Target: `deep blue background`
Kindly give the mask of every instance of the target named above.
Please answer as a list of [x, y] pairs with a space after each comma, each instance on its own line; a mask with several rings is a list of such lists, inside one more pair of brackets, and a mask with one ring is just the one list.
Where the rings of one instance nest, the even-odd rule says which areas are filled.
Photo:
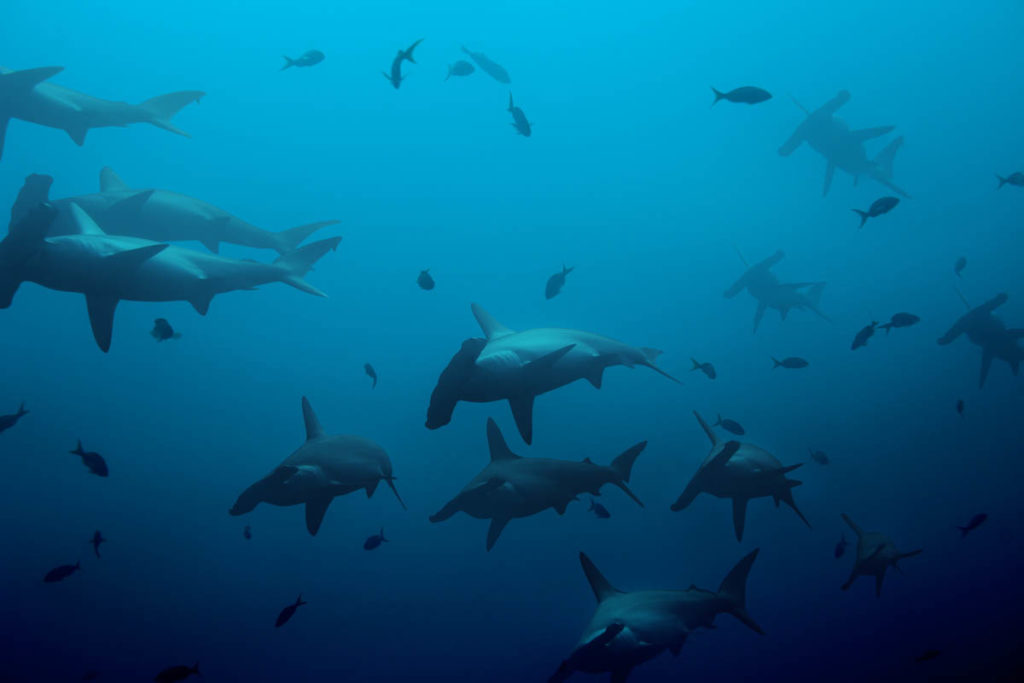
[[[594, 606], [575, 554], [585, 549], [618, 588], [716, 586], [734, 562], [755, 546], [763, 548], [748, 584], [749, 610], [768, 632], [761, 638], [724, 615], [717, 630], [693, 636], [677, 661], [666, 655], [636, 670], [631, 680], [917, 680], [940, 672], [973, 676], [1012, 664], [1011, 648], [1020, 645], [1022, 383], [999, 361], [978, 391], [979, 351], [964, 339], [942, 348], [934, 341], [963, 311], [955, 286], [975, 305], [1003, 290], [1011, 299], [998, 313], [1013, 327], [1024, 326], [1020, 228], [1024, 191], [996, 186], [993, 174], [1023, 170], [1019, 39], [1024, 12], [1019, 2], [698, 3], [479, 2], [11, 2], [2, 9], [0, 61], [12, 69], [64, 65], [54, 82], [102, 97], [133, 102], [176, 89], [205, 89], [207, 97], [175, 118], [192, 141], [144, 125], [91, 131], [81, 150], [59, 131], [12, 121], [0, 170], [0, 206], [8, 206], [29, 172], [52, 173], [56, 198], [96, 191], [100, 167], [113, 166], [129, 185], [170, 189], [200, 197], [271, 230], [334, 217], [344, 241], [308, 278], [332, 297], [323, 301], [279, 285], [217, 297], [206, 319], [184, 304], [121, 304], [110, 354], [96, 350], [81, 297], [25, 285], [0, 319], [0, 413], [25, 400], [32, 413], [0, 439], [0, 647], [4, 680], [74, 680], [89, 668], [111, 681], [147, 680], [167, 665], [199, 660], [208, 680], [544, 680], [571, 649]], [[451, 425], [432, 433], [422, 427], [432, 383], [462, 339], [478, 333], [468, 307], [478, 300], [509, 327], [570, 326], [665, 350], [660, 364], [686, 381], [681, 388], [646, 370], [611, 369], [600, 392], [581, 382], [537, 400], [533, 448], [518, 440], [506, 404], [460, 405]], [[484, 553], [485, 523], [462, 515], [435, 526], [426, 520], [486, 463], [485, 417], [497, 418], [516, 453], [606, 462], [638, 439], [650, 440], [631, 481], [645, 510], [612, 489], [602, 499], [614, 516], [597, 521], [580, 505], [511, 523], [492, 553]], [[261, 506], [243, 520], [226, 515], [237, 494], [302, 443], [300, 396], [309, 396], [327, 431], [367, 435], [389, 450], [408, 513], [387, 493], [336, 499], [316, 539], [305, 533], [302, 509]], [[764, 499], [751, 503], [744, 543], [733, 539], [730, 504], [705, 496], [681, 514], [667, 510], [709, 448], [690, 410], [736, 418], [786, 465], [808, 460], [807, 447], [828, 451], [833, 464], [804, 466], [795, 496], [814, 529]], [[775, 152], [803, 117], [787, 94], [815, 108], [844, 87], [854, 95], [840, 114], [854, 129], [894, 123], [907, 142], [896, 160], [896, 180], [915, 197], [858, 232], [854, 214], [886, 191], [838, 173], [829, 198], [820, 197], [825, 162], [806, 146], [787, 159]], [[752, 262], [784, 248], [780, 279], [829, 281], [821, 304], [833, 323], [796, 311], [783, 325], [772, 312], [752, 337], [753, 299], [721, 295], [742, 270], [734, 245]], [[889, 578], [879, 601], [868, 578], [840, 593], [852, 559], [833, 560], [842, 512], [922, 553]], [[506, 65], [516, 100], [535, 124], [533, 138], [519, 138], [508, 125], [507, 88], [481, 74], [442, 82], [462, 43]], [[850, 339], [864, 324], [905, 309], [923, 320], [851, 354]], [[748, 84], [768, 88], [776, 98], [758, 107], [711, 103], [711, 91]], [[108, 457], [110, 479], [92, 478], [68, 452], [77, 438]], [[395, 52], [424, 37], [399, 92], [381, 78]], [[323, 65], [280, 73], [280, 54], [298, 55], [312, 47], [327, 53]], [[577, 267], [558, 299], [543, 300], [544, 281], [564, 263]], [[147, 333], [157, 316], [169, 318], [184, 338], [157, 346]], [[59, 585], [40, 582], [47, 569], [80, 558], [84, 570]], [[284, 629], [272, 628], [277, 612], [300, 592], [309, 602]], [[801, 372], [772, 371], [769, 356], [803, 355], [812, 365]], [[954, 528], [980, 510], [991, 520], [964, 542]], [[690, 355], [718, 366], [716, 382], [688, 372]], [[360, 544], [382, 525], [392, 542], [370, 554]], [[98, 527], [110, 540], [98, 562], [85, 542]], [[414, 286], [418, 271], [429, 266], [439, 285], [430, 293]], [[916, 666], [912, 658], [931, 647], [944, 651], [939, 660]], [[362, 363], [374, 363], [381, 383], [371, 392]], [[227, 254], [270, 260], [273, 254], [228, 248]], [[951, 272], [960, 254], [969, 260], [961, 282]]]

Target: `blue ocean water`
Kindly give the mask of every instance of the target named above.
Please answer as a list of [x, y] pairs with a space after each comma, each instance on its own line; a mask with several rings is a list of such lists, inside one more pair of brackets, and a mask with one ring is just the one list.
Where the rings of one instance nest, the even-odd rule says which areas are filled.
[[[1011, 328], [1024, 327], [1018, 234], [1024, 194], [993, 177], [1022, 170], [1020, 3], [761, 3], [321, 2], [38, 3], [12, 0], [3, 7], [0, 60], [7, 68], [66, 67], [50, 81], [97, 97], [134, 102], [177, 89], [207, 92], [173, 119], [192, 140], [141, 124], [92, 130], [80, 149], [61, 131], [13, 120], [0, 163], [0, 206], [10, 206], [28, 173], [52, 174], [55, 199], [95, 192], [101, 167], [112, 167], [131, 187], [168, 189], [204, 199], [270, 231], [335, 217], [342, 242], [306, 279], [331, 296], [320, 300], [279, 284], [218, 296], [204, 318], [185, 303], [121, 303], [109, 354], [96, 349], [82, 296], [25, 284], [0, 319], [0, 414], [25, 402], [30, 414], [0, 437], [5, 472], [0, 485], [2, 681], [64, 681], [98, 670], [101, 681], [147, 681], [169, 665], [199, 663], [209, 681], [546, 680], [573, 649], [595, 605], [576, 556], [584, 550], [619, 589], [715, 587], [741, 556], [760, 547], [747, 589], [748, 610], [767, 633], [760, 637], [726, 614], [691, 636], [677, 659], [667, 653], [633, 670], [630, 680], [1013, 680], [1020, 671], [1020, 484], [1022, 382], [999, 360], [979, 390], [980, 350], [963, 338], [946, 347], [934, 343], [966, 309], [1007, 291], [1010, 300], [996, 312]], [[451, 424], [432, 432], [423, 426], [431, 389], [462, 340], [479, 334], [469, 303], [478, 302], [510, 328], [568, 327], [664, 350], [658, 366], [684, 380], [681, 387], [646, 369], [609, 368], [600, 391], [580, 381], [537, 398], [532, 446], [519, 439], [507, 403], [459, 404]], [[601, 498], [612, 518], [597, 520], [583, 502], [511, 522], [492, 551], [485, 552], [486, 522], [461, 515], [435, 525], [427, 520], [488, 462], [484, 423], [493, 416], [517, 454], [606, 463], [634, 442], [648, 440], [629, 481], [644, 509], [610, 486]], [[317, 537], [306, 533], [302, 508], [262, 505], [242, 518], [226, 514], [238, 494], [304, 442], [300, 397], [308, 396], [328, 433], [359, 433], [387, 449], [407, 511], [386, 491], [335, 498]], [[668, 511], [710, 448], [691, 411], [739, 419], [751, 440], [799, 468], [794, 496], [813, 528], [766, 498], [750, 502], [744, 540], [735, 541], [729, 503], [704, 494], [683, 512]], [[913, 197], [858, 231], [854, 213], [891, 191], [840, 172], [822, 199], [825, 162], [806, 145], [785, 159], [776, 151], [805, 116], [790, 98], [813, 110], [845, 88], [853, 95], [839, 115], [855, 129], [892, 124], [894, 133], [865, 143], [872, 156], [897, 134], [907, 141], [895, 159], [895, 180]], [[745, 268], [782, 248], [787, 256], [773, 269], [782, 281], [828, 281], [820, 304], [830, 322], [805, 311], [769, 312], [755, 335], [751, 295], [721, 296]], [[879, 599], [867, 577], [843, 593], [854, 550], [834, 560], [843, 512], [920, 554], [889, 574]], [[510, 70], [510, 87], [477, 73], [444, 80], [462, 45], [484, 52]], [[856, 331], [902, 310], [922, 319], [851, 352]], [[712, 101], [711, 91], [750, 84], [775, 95], [755, 106]], [[381, 78], [397, 51], [423, 38], [398, 91]], [[108, 459], [110, 478], [93, 478], [69, 452], [79, 440]], [[281, 56], [311, 49], [326, 53], [322, 65], [280, 72]], [[527, 140], [510, 128], [509, 88], [535, 127]], [[148, 333], [156, 317], [169, 319], [183, 338], [157, 345]], [[545, 301], [544, 282], [564, 264], [574, 267], [561, 294]], [[55, 585], [41, 582], [48, 569], [80, 560], [82, 571]], [[772, 370], [771, 356], [808, 358], [805, 371]], [[281, 630], [272, 621], [300, 593], [307, 602]], [[223, 255], [270, 261], [274, 253], [225, 245]], [[980, 511], [990, 519], [964, 540], [955, 528]], [[690, 356], [715, 363], [717, 380], [690, 371]], [[368, 553], [362, 542], [383, 527], [390, 542]], [[97, 561], [87, 542], [97, 528], [109, 539]], [[414, 281], [428, 267], [438, 287], [423, 292]], [[361, 366], [369, 361], [381, 377], [373, 391]], [[807, 448], [828, 452], [830, 465], [811, 463]], [[969, 261], [960, 279], [952, 271], [960, 255]]]

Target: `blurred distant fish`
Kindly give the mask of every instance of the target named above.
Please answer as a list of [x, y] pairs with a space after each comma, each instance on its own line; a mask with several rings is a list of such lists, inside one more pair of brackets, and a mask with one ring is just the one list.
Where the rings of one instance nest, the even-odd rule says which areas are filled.
[[367, 363], [363, 365], [364, 367], [365, 374], [372, 379], [372, 388], [376, 387], [378, 379], [377, 373], [371, 364]]
[[999, 184], [997, 190], [1002, 188], [1006, 184], [1019, 187], [1024, 187], [1024, 173], [1020, 172], [1015, 172], [1007, 177], [1002, 177], [996, 174]]
[[484, 53], [471, 51], [463, 46], [462, 51], [466, 54], [486, 73], [496, 80], [504, 84], [508, 84], [512, 81], [507, 71], [501, 66], [487, 57]]
[[967, 258], [962, 256], [956, 260], [954, 267], [954, 272], [958, 277], [962, 277], [961, 274], [967, 264]]
[[45, 576], [43, 580], [44, 582], [49, 583], [59, 582], [80, 570], [80, 563], [76, 562], [76, 565], [61, 565], [49, 571]]
[[448, 80], [452, 76], [467, 76], [473, 73], [475, 70], [474, 66], [465, 60], [459, 60], [448, 66], [448, 72], [445, 80]]
[[562, 270], [550, 276], [546, 284], [545, 291], [545, 297], [549, 300], [559, 294], [565, 283], [567, 275], [571, 273], [574, 269], [573, 267], [567, 267], [563, 264]]
[[788, 369], [798, 369], [806, 367], [809, 365], [808, 361], [799, 357], [788, 357], [780, 361], [773, 357], [772, 358], [773, 364], [773, 369], [775, 368], [782, 367]]
[[965, 408], [964, 399], [958, 399], [956, 406], [956, 410], [959, 415], [963, 416]]
[[859, 348], [867, 345], [869, 339], [873, 336], [878, 325], [877, 321], [873, 321], [872, 323], [864, 327], [856, 334], [851, 346], [851, 350], [855, 350]]
[[812, 460], [821, 465], [825, 465], [829, 464], [830, 460], [828, 456], [824, 451], [818, 450], [813, 450], [808, 447], [808, 451]]
[[298, 607], [309, 603], [303, 601], [300, 594], [295, 603], [287, 606], [280, 612], [276, 620], [275, 627], [280, 627], [289, 621], [293, 616]]
[[693, 365], [690, 372], [698, 370], [702, 371], [708, 378], [714, 380], [717, 375], [715, 368], [710, 362], [702, 363], [691, 357], [691, 361]]
[[840, 541], [836, 544], [834, 552], [834, 558], [841, 558], [844, 554], [848, 545], [848, 542], [845, 538], [845, 534], [842, 534]]
[[153, 679], [155, 683], [175, 683], [186, 679], [193, 675], [197, 676], [201, 676], [198, 661], [191, 667], [184, 665], [172, 666], [162, 671]]
[[607, 519], [611, 517], [610, 513], [605, 506], [591, 498], [590, 503], [589, 511], [593, 512], [595, 516], [601, 519]]
[[723, 419], [720, 413], [714, 426], [720, 426], [727, 431], [736, 435], [744, 435], [746, 430], [737, 422], [731, 419]]
[[868, 219], [880, 216], [889, 212], [899, 204], [900, 199], [896, 197], [888, 196], [879, 199], [872, 203], [867, 211], [862, 211], [855, 209], [852, 210], [861, 217], [861, 221], [858, 227], [862, 228]]
[[722, 92], [712, 87], [715, 98], [712, 104], [713, 107], [719, 101], [723, 99], [736, 103], [743, 103], [751, 105], [766, 101], [772, 98], [771, 94], [765, 90], [752, 86], [744, 86], [732, 90], [728, 92]]
[[22, 403], [19, 408], [17, 413], [0, 416], [0, 433], [1, 433], [12, 427], [25, 415], [29, 413], [24, 407], [24, 403]]
[[435, 281], [429, 273], [429, 269], [421, 271], [417, 279], [417, 283], [420, 288], [424, 290], [431, 290], [435, 288]]
[[885, 328], [887, 335], [892, 328], [900, 328], [912, 326], [921, 321], [918, 316], [906, 312], [894, 314], [889, 322], [878, 326], [881, 330]]
[[531, 123], [527, 119], [525, 114], [522, 109], [514, 104], [512, 94], [510, 91], [509, 98], [508, 111], [513, 115], [513, 123], [511, 124], [517, 133], [525, 137], [530, 137], [532, 133]]
[[930, 649], [915, 658], [915, 662], [919, 663], [932, 660], [938, 657], [942, 653], [938, 650], [934, 649]]
[[84, 465], [89, 469], [91, 473], [101, 477], [107, 477], [109, 472], [107, 465], [103, 457], [97, 453], [84, 451], [80, 440], [79, 439], [76, 449], [68, 452], [72, 454], [80, 456]]
[[287, 56], [283, 56], [286, 63], [281, 70], [285, 70], [291, 67], [311, 67], [323, 61], [325, 57], [324, 53], [318, 50], [309, 50], [298, 58], [292, 59]]
[[92, 538], [89, 542], [93, 546], [95, 555], [98, 559], [101, 557], [99, 552], [99, 548], [102, 543], [107, 542], [107, 539], [104, 538], [99, 530], [96, 530]]
[[988, 516], [986, 513], [978, 513], [973, 516], [965, 526], [958, 526], [963, 538], [964, 538], [972, 531], [976, 529], [986, 521]]
[[154, 320], [154, 327], [151, 331], [151, 335], [159, 342], [167, 340], [177, 339], [181, 338], [181, 334], [176, 332], [166, 319], [159, 318]]
[[390, 542], [384, 535], [383, 527], [381, 528], [380, 533], [367, 538], [363, 545], [364, 550], [371, 550], [375, 549], [385, 542]]
[[421, 43], [423, 38], [414, 42], [410, 47], [405, 50], [398, 50], [398, 51], [392, 63], [390, 73], [382, 72], [384, 76], [392, 85], [395, 89], [399, 89], [404, 77], [401, 73], [401, 66], [403, 61], [408, 61], [414, 64], [416, 63], [413, 57], [413, 50]]
[[246, 525], [243, 530], [243, 537], [247, 540], [251, 540], [252, 538], [251, 525]]

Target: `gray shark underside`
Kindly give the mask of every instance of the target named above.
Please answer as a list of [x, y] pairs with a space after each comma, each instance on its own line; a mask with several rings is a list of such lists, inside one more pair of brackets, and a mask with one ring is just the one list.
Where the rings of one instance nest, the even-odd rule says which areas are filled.
[[984, 386], [993, 360], [998, 358], [1009, 364], [1014, 375], [1018, 375], [1021, 363], [1024, 359], [1024, 350], [1019, 345], [1024, 336], [1024, 329], [1007, 329], [1003, 321], [994, 315], [993, 311], [1004, 304], [1008, 299], [1008, 294], [1001, 293], [981, 305], [969, 310], [938, 340], [938, 345], [948, 345], [963, 334], [974, 344], [982, 349], [982, 360], [979, 379], [979, 388]]

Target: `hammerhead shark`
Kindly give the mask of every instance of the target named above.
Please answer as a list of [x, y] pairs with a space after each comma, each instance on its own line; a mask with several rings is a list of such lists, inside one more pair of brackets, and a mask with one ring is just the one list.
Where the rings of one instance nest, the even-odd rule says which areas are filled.
[[707, 493], [719, 498], [732, 498], [734, 528], [737, 540], [741, 542], [744, 530], [747, 503], [751, 498], [772, 497], [777, 508], [780, 501], [787, 504], [809, 528], [809, 523], [797, 507], [792, 494], [792, 488], [803, 482], [787, 479], [785, 475], [801, 467], [803, 462], [785, 468], [774, 455], [753, 444], [735, 441], [721, 443], [712, 429], [695, 410], [694, 415], [711, 442], [711, 450], [670, 510], [677, 511], [684, 509], [701, 493]]
[[[217, 253], [221, 242], [256, 248], [272, 249], [283, 255], [295, 250], [301, 242], [322, 228], [336, 224], [338, 220], [327, 220], [293, 228], [276, 233], [261, 229], [207, 202], [168, 190], [152, 189], [131, 189], [111, 168], [103, 168], [100, 174], [100, 192], [51, 201], [59, 212], [50, 231], [49, 236], [76, 234], [78, 229], [70, 208], [73, 203], [79, 205], [107, 234], [134, 237], [156, 241], [198, 241], [213, 253]], [[37, 203], [46, 199], [33, 198]]]
[[826, 159], [827, 164], [823, 192], [823, 196], [828, 194], [835, 170], [839, 168], [853, 176], [855, 185], [861, 176], [870, 178], [904, 197], [910, 197], [907, 193], [892, 182], [892, 168], [895, 155], [904, 142], [902, 136], [893, 140], [873, 159], [869, 159], [864, 148], [864, 141], [888, 134], [895, 126], [883, 126], [853, 131], [834, 114], [851, 98], [849, 91], [843, 90], [813, 113], [794, 100], [795, 104], [808, 116], [778, 150], [780, 155], [789, 156], [805, 142]]
[[307, 440], [269, 474], [247, 488], [239, 497], [229, 512], [234, 517], [251, 511], [260, 503], [282, 506], [306, 504], [305, 513], [307, 531], [316, 536], [332, 498], [365, 489], [367, 498], [372, 496], [382, 480], [389, 486], [404, 509], [405, 505], [395, 487], [391, 461], [383, 448], [374, 442], [360, 436], [326, 435], [307, 397], [302, 397], [302, 408]]
[[[766, 309], [771, 308], [779, 311], [781, 318], [784, 322], [790, 309], [809, 310], [826, 320], [830, 320], [818, 307], [826, 282], [809, 282], [781, 283], [770, 269], [785, 257], [783, 251], [779, 250], [775, 254], [748, 268], [744, 274], [724, 292], [724, 298], [732, 298], [745, 289], [758, 301], [752, 330], [756, 334]], [[744, 265], [748, 265], [745, 259], [740, 255]]]
[[661, 351], [648, 348], [635, 348], [613, 339], [582, 331], [552, 328], [538, 328], [517, 332], [502, 325], [475, 302], [471, 309], [487, 339], [467, 339], [442, 373], [431, 396], [426, 423], [427, 429], [437, 429], [449, 423], [458, 401], [481, 402], [508, 400], [520, 435], [527, 444], [532, 443], [532, 412], [535, 397], [581, 379], [586, 379], [596, 388], [601, 388], [603, 369], [617, 365], [648, 367], [674, 381], [679, 382], [653, 364]]
[[568, 505], [584, 492], [599, 497], [600, 488], [606, 484], [617, 486], [642, 507], [642, 503], [627, 486], [635, 460], [646, 446], [647, 441], [639, 442], [615, 458], [609, 466], [596, 465], [588, 457], [579, 462], [541, 458], [524, 458], [511, 452], [494, 420], [489, 418], [487, 422], [487, 436], [490, 453], [490, 463], [438, 512], [430, 517], [430, 522], [441, 522], [461, 511], [477, 518], [491, 520], [486, 543], [487, 551], [492, 549], [505, 526], [511, 519], [531, 516], [551, 507], [561, 516]]
[[62, 71], [64, 67], [41, 67], [17, 71], [0, 68], [0, 157], [2, 157], [5, 134], [9, 120], [13, 118], [65, 131], [78, 146], [83, 145], [89, 129], [103, 127], [124, 127], [133, 123], [148, 123], [176, 134], [189, 137], [187, 133], [173, 124], [172, 119], [181, 109], [193, 102], [198, 102], [205, 93], [198, 91], [181, 91], [151, 98], [137, 105], [101, 99], [45, 81]]
[[848, 590], [854, 581], [861, 576], [875, 576], [876, 597], [880, 597], [885, 574], [889, 566], [901, 572], [898, 564], [900, 560], [918, 555], [923, 551], [919, 549], [904, 553], [899, 552], [890, 538], [879, 532], [865, 532], [845, 514], [841, 514], [842, 519], [850, 526], [857, 536], [857, 550], [854, 565], [849, 578], [842, 586], [842, 590]]
[[698, 588], [694, 584], [686, 590], [651, 590], [624, 592], [612, 586], [586, 554], [580, 553], [580, 561], [585, 575], [598, 602], [597, 608], [574, 651], [549, 679], [549, 683], [562, 683], [575, 671], [590, 673], [609, 673], [611, 683], [625, 683], [633, 667], [656, 657], [667, 650], [677, 657], [689, 635], [698, 628], [713, 629], [715, 617], [723, 613], [729, 614], [760, 635], [765, 632], [749, 615], [746, 608], [746, 586], [748, 575], [760, 550], [756, 549], [739, 561], [722, 581], [717, 592]]
[[938, 341], [938, 345], [947, 345], [966, 332], [970, 341], [981, 348], [983, 354], [979, 382], [979, 388], [983, 387], [994, 357], [1001, 359], [1009, 364], [1014, 375], [1018, 375], [1021, 363], [1024, 358], [1024, 350], [1019, 345], [1019, 340], [1024, 338], [1024, 329], [1007, 329], [1002, 320], [993, 315], [993, 311], [1004, 304], [1008, 299], [1007, 293], [1001, 293], [977, 307], [969, 309]]

